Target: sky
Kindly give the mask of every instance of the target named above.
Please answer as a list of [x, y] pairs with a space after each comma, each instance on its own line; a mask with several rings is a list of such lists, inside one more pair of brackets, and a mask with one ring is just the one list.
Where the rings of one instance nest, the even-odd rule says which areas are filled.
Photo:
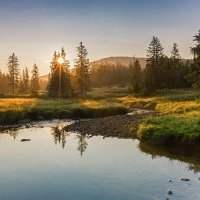
[[6, 70], [7, 60], [9, 55], [15, 52], [19, 59], [21, 67], [27, 67], [31, 68], [34, 63], [38, 64], [41, 74], [46, 74], [49, 70], [49, 64], [54, 51], [65, 47], [68, 58], [72, 63], [76, 56], [76, 48], [80, 41], [83, 41], [88, 50], [90, 60], [94, 60], [111, 56], [130, 56], [145, 57], [148, 45], [154, 35], [159, 37], [165, 50], [165, 54], [170, 54], [171, 48], [174, 42], [178, 43], [182, 57], [187, 58], [191, 58], [190, 48], [193, 44], [193, 36], [200, 29], [200, 25], [199, 21], [200, 17], [200, 0], [100, 0], [5, 0], [0, 0], [0, 70]]

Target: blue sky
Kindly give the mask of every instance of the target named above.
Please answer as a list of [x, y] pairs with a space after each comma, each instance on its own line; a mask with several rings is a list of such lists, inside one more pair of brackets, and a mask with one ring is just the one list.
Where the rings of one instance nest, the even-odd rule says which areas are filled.
[[200, 24], [198, 19], [200, 19], [200, 0], [138, 0], [78, 0], [39, 0], [8, 0], [6, 1], [0, 0], [0, 69], [5, 69], [8, 55], [15, 51], [19, 58], [21, 65], [31, 67], [34, 62], [38, 64], [42, 74], [47, 72], [52, 53], [64, 46], [66, 49], [70, 60], [75, 59], [75, 48], [80, 41], [84, 42], [88, 49], [91, 60], [109, 56], [137, 56], [142, 57], [146, 55], [146, 49], [153, 35], [158, 36], [163, 44], [166, 53], [169, 54], [173, 42], [178, 42], [182, 56], [186, 58], [190, 58], [190, 48], [192, 45], [192, 37], [200, 28]]

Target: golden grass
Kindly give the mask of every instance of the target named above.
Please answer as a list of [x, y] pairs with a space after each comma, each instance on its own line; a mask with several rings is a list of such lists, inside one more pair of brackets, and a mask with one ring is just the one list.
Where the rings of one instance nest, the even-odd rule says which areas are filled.
[[1, 112], [9, 110], [23, 110], [23, 109], [31, 106], [35, 106], [37, 104], [38, 100], [39, 99], [33, 98], [2, 98], [4, 99], [0, 99], [0, 110]]

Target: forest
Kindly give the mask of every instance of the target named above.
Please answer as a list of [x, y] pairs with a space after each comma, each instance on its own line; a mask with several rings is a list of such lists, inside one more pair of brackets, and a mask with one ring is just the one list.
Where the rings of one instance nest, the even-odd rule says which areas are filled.
[[194, 47], [191, 48], [191, 52], [193, 56], [193, 60], [181, 58], [178, 46], [176, 43], [173, 44], [170, 56], [165, 55], [163, 47], [158, 37], [154, 36], [147, 49], [146, 67], [142, 68], [137, 58], [133, 58], [128, 67], [124, 66], [119, 63], [115, 64], [103, 63], [94, 64], [89, 61], [87, 48], [81, 42], [77, 49], [77, 58], [74, 66], [70, 66], [70, 63], [68, 59], [64, 48], [62, 48], [60, 52], [55, 51], [50, 64], [50, 68], [47, 85], [45, 89], [41, 90], [40, 85], [40, 79], [39, 68], [35, 63], [33, 66], [31, 72], [29, 72], [28, 68], [21, 69], [20, 62], [14, 52], [8, 59], [8, 70], [4, 73], [0, 70], [0, 82], [1, 86], [0, 91], [1, 96], [45, 96], [53, 98], [66, 98], [78, 96], [79, 97], [84, 97], [92, 88], [120, 86], [129, 88], [130, 93], [144, 95], [144, 96], [152, 94], [159, 89], [197, 88], [200, 87], [199, 67], [200, 63], [200, 31], [194, 37]]

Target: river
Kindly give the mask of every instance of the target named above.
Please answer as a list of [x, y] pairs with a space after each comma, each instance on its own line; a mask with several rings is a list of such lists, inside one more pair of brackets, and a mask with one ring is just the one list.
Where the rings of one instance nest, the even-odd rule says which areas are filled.
[[[54, 200], [58, 199], [85, 200], [157, 200], [165, 199], [190, 200], [196, 200], [200, 199], [200, 162], [198, 157], [192, 158], [188, 156], [180, 155], [175, 155], [171, 152], [167, 152], [155, 149], [142, 144], [136, 139], [125, 139], [113, 137], [92, 136], [82, 135], [79, 133], [63, 131], [63, 127], [72, 122], [69, 121], [55, 121], [48, 122], [41, 122], [29, 127], [23, 127], [13, 130], [5, 131], [0, 134], [0, 200]], [[184, 181], [180, 178], [186, 178], [190, 181]]]

